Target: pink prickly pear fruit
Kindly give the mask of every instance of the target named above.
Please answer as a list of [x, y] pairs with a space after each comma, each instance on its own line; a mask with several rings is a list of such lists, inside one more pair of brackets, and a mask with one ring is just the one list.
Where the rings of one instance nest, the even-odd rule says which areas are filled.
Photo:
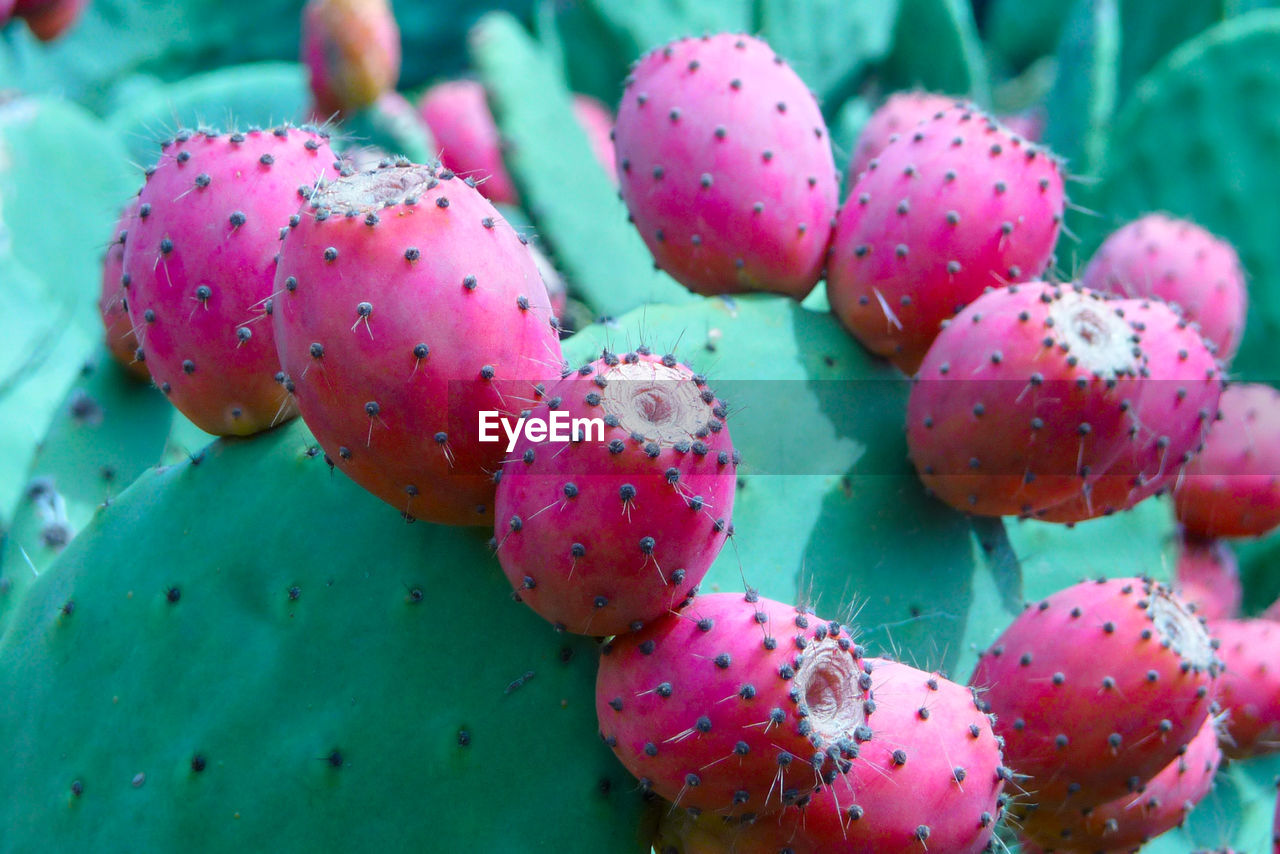
[[1175, 758], [1180, 748], [1196, 734], [1209, 712], [1219, 665], [1203, 623], [1164, 585], [1137, 577], [1079, 583], [1028, 607], [982, 656], [969, 683], [986, 691], [982, 699], [997, 718], [996, 732], [1004, 738], [1006, 764], [1027, 778], [1022, 786], [1039, 804], [1074, 808], [1087, 807], [1125, 795], [1132, 780], [1148, 779]]
[[580, 94], [573, 94], [572, 105], [574, 115], [586, 133], [594, 155], [612, 181], [617, 185], [616, 160], [613, 138], [614, 117], [610, 109], [596, 98]]
[[1102, 244], [1084, 271], [1082, 281], [1089, 287], [1130, 297], [1153, 296], [1178, 305], [1190, 320], [1198, 323], [1203, 335], [1216, 346], [1218, 357], [1228, 364], [1238, 348], [1244, 330], [1247, 305], [1247, 286], [1239, 257], [1231, 244], [1194, 223], [1157, 213], [1148, 215], [1129, 223], [1110, 235]]
[[[1002, 810], [1002, 789], [1010, 774], [1003, 761], [1000, 741], [994, 733], [991, 716], [985, 712], [972, 688], [898, 662], [872, 658], [864, 663], [872, 678], [872, 697], [875, 707], [871, 722], [874, 738], [862, 747], [854, 770], [827, 787], [834, 809], [814, 811], [813, 805], [798, 831], [814, 840], [813, 853], [838, 849], [869, 854], [931, 850], [971, 854], [985, 850]], [[817, 827], [823, 828], [821, 837], [813, 833]]]
[[461, 79], [437, 84], [426, 90], [419, 102], [419, 109], [439, 146], [441, 159], [445, 166], [459, 175], [475, 179], [478, 190], [490, 201], [496, 203], [519, 204], [519, 196], [503, 162], [498, 130], [488, 106], [484, 89], [478, 81]]
[[872, 674], [873, 738], [860, 746], [858, 758], [850, 772], [778, 812], [741, 820], [706, 813], [696, 818], [681, 810], [663, 824], [663, 834], [679, 840], [681, 851], [744, 854], [915, 854], [926, 851], [972, 854], [986, 850], [1002, 810], [1002, 788], [1010, 773], [1002, 764], [1000, 747], [988, 716], [979, 709], [972, 690], [933, 674], [891, 661], [866, 659], [863, 667]]
[[1187, 466], [1174, 492], [1177, 518], [1189, 533], [1203, 537], [1259, 537], [1280, 524], [1280, 392], [1265, 384], [1239, 383], [1228, 386], [1221, 396], [1219, 418], [1211, 427], [1203, 449]]
[[992, 287], [1035, 279], [1048, 267], [1060, 229], [1064, 203], [1063, 180], [1057, 160], [1046, 150], [1033, 146], [970, 106], [948, 109], [889, 143], [859, 177], [838, 217], [828, 265], [828, 293], [834, 313], [863, 345], [910, 374], [916, 371], [942, 323]]
[[[9, 3], [13, 17], [25, 19], [33, 34], [39, 39], [46, 42], [56, 39], [73, 26], [78, 20], [88, 4], [89, 0], [16, 0]], [[0, 23], [7, 19], [8, 15], [0, 14]], [[6, 5], [0, 1], [0, 6]]]
[[1210, 622], [1210, 630], [1219, 642], [1218, 654], [1224, 663], [1223, 672], [1218, 680], [1218, 703], [1228, 713], [1223, 750], [1230, 758], [1239, 759], [1280, 751], [1280, 626], [1269, 620], [1245, 619], [1222, 619]]
[[394, 88], [399, 76], [401, 57], [399, 28], [388, 0], [309, 0], [302, 13], [301, 59], [309, 71], [315, 110], [319, 117], [327, 119], [338, 113], [350, 114], [372, 105], [380, 96]]
[[526, 429], [514, 440], [502, 469], [496, 496], [495, 539], [502, 568], [521, 599], [547, 620], [572, 633], [605, 636], [634, 631], [681, 606], [695, 592], [730, 532], [738, 459], [726, 423], [727, 411], [701, 377], [669, 355], [659, 358], [644, 349], [619, 356], [609, 352], [546, 388], [544, 403], [531, 409], [530, 420], [553, 428], [561, 417], [565, 442], [553, 442], [548, 430], [534, 436]]
[[[442, 162], [459, 175], [474, 178], [481, 193], [494, 203], [519, 204], [519, 194], [503, 162], [502, 145], [496, 124], [488, 106], [483, 86], [475, 80], [461, 79], [437, 84], [426, 91], [419, 102], [420, 113], [440, 147]], [[616, 181], [611, 133], [613, 119], [607, 108], [597, 100], [584, 95], [574, 95], [572, 104], [574, 113], [586, 133], [593, 152], [608, 175]]]
[[915, 90], [894, 93], [878, 108], [874, 111], [860, 132], [848, 168], [848, 174], [851, 184], [880, 153], [891, 140], [911, 131], [919, 124], [933, 118], [936, 114], [966, 103], [963, 99], [937, 93]]
[[649, 53], [638, 62], [626, 83], [614, 131], [621, 193], [635, 224], [658, 265], [694, 292], [710, 295], [763, 290], [803, 299], [821, 276], [832, 220], [838, 207], [838, 182], [826, 126], [815, 99], [792, 69], [776, 57], [766, 42], [746, 36], [722, 34], [678, 40]]
[[1194, 326], [1170, 306], [1156, 299], [1117, 300], [1115, 307], [1134, 330], [1134, 340], [1142, 349], [1143, 366], [1137, 395], [1133, 403], [1132, 439], [1119, 459], [1069, 500], [1035, 515], [1045, 521], [1076, 522], [1128, 509], [1146, 498], [1170, 490], [1200, 449], [1217, 414], [1225, 378], [1211, 349]]
[[597, 712], [602, 737], [642, 786], [680, 806], [730, 815], [763, 814], [793, 804], [851, 769], [861, 744], [872, 737], [868, 722], [871, 677], [861, 670], [861, 650], [840, 623], [819, 618], [807, 610], [747, 593], [704, 594], [680, 612], [656, 620], [640, 631], [620, 636], [605, 646], [597, 678]]
[[128, 315], [126, 281], [123, 276], [123, 259], [127, 233], [137, 213], [139, 202], [136, 196], [123, 210], [113, 232], [113, 239], [104, 258], [101, 289], [98, 305], [104, 328], [106, 345], [111, 356], [139, 380], [150, 381], [150, 374], [144, 361], [137, 358], [139, 344]]
[[1034, 838], [1044, 852], [1137, 852], [1148, 841], [1182, 824], [1190, 812], [1212, 789], [1214, 777], [1223, 758], [1219, 743], [1218, 721], [1210, 715], [1204, 721], [1195, 735], [1164, 768], [1123, 796], [1093, 807], [1056, 810], [1050, 805], [1043, 804], [1024, 820], [1023, 833]]
[[125, 246], [123, 275], [129, 279], [128, 312], [152, 378], [175, 406], [203, 430], [218, 435], [251, 435], [296, 415], [280, 372], [271, 321], [275, 295], [273, 284], [281, 231], [319, 179], [340, 174], [326, 135], [307, 129], [283, 127], [229, 134], [183, 130], [167, 144], [140, 193], [138, 213]]
[[446, 524], [492, 525], [494, 476], [505, 453], [501, 441], [481, 441], [479, 423], [483, 410], [513, 416], [561, 374], [562, 354], [545, 287], [526, 242], [470, 184], [447, 170], [389, 161], [375, 171], [349, 175], [319, 188], [286, 231], [276, 278], [275, 330], [280, 363], [304, 420], [336, 466], [362, 486], [410, 517]]
[[1231, 619], [1239, 616], [1243, 597], [1243, 592], [1235, 553], [1226, 541], [1219, 539], [1204, 539], [1184, 533], [1179, 540], [1177, 562], [1175, 568], [1175, 591], [1188, 603], [1194, 606], [1197, 614], [1207, 620]]
[[926, 487], [947, 504], [966, 512], [982, 515], [1030, 514], [1071, 498], [1119, 458], [1128, 445], [1141, 364], [1134, 347], [1134, 333], [1112, 303], [1085, 289], [1035, 282], [990, 291], [969, 305], [943, 329], [922, 363], [908, 400], [907, 437], [911, 458]]

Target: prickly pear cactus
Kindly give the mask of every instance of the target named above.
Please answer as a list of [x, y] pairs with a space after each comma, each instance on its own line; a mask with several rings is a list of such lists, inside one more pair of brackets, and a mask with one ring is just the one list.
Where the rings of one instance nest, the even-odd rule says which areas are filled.
[[[20, 17], [0, 25], [0, 305], [11, 322], [0, 339], [0, 762], [0, 850], [408, 850], [644, 852], [655, 842], [659, 818], [676, 828], [697, 821], [653, 795], [615, 759], [597, 721], [597, 640], [561, 634], [514, 596], [485, 531], [412, 524], [344, 478], [300, 422], [248, 439], [215, 440], [102, 357], [95, 303], [115, 218], [178, 126], [249, 127], [315, 120], [300, 44], [301, 0], [90, 0], [61, 33]], [[592, 95], [616, 114], [633, 62], [675, 40], [736, 32], [761, 39], [815, 96], [835, 165], [844, 173], [865, 124], [890, 95], [918, 88], [973, 99], [985, 113], [1056, 155], [1069, 198], [1047, 280], [1078, 280], [1108, 233], [1156, 210], [1193, 221], [1238, 249], [1249, 290], [1247, 323], [1230, 378], [1280, 385], [1280, 260], [1276, 236], [1280, 15], [1273, 0], [588, 0], [391, 0], [402, 57], [399, 84], [365, 109], [326, 123], [342, 171], [393, 163], [449, 163], [444, 142], [431, 138], [421, 104], [426, 89], [467, 77], [480, 85], [518, 201], [499, 212], [520, 238], [540, 248], [570, 367], [648, 346], [706, 376], [741, 456], [726, 539], [697, 594], [759, 595], [829, 616], [864, 649], [963, 682], [1021, 612], [1086, 578], [1140, 575], [1170, 581], [1182, 536], [1168, 495], [1079, 524], [966, 515], [933, 498], [917, 474], [904, 430], [911, 378], [867, 352], [832, 315], [824, 281], [801, 303], [779, 296], [698, 297], [660, 270], [617, 193], [615, 172], [574, 117], [575, 95]], [[1268, 850], [1280, 759], [1271, 754], [1223, 763], [1199, 807], [1143, 848], [1144, 854]], [[1280, 534], [1213, 543], [1238, 556], [1243, 618], [1280, 611]], [[993, 849], [1022, 852], [1017, 823], [995, 818]], [[992, 177], [976, 193], [998, 205], [1026, 189]], [[739, 851], [766, 844], [744, 820], [732, 826]], [[907, 258], [925, 245], [897, 240], [873, 250]], [[662, 754], [706, 733], [687, 720]], [[925, 206], [898, 195], [884, 202], [900, 218]], [[720, 161], [692, 189], [733, 181]], [[663, 235], [704, 234], [706, 223], [679, 224]], [[934, 229], [960, 220], [949, 208], [928, 218]], [[842, 173], [840, 203], [863, 203]], [[956, 168], [942, 178], [964, 187], [974, 171]], [[792, 152], [763, 151], [759, 158], [779, 168]], [[451, 315], [459, 340], [468, 340], [470, 319]], [[463, 172], [453, 177], [483, 187], [488, 174]], [[313, 378], [276, 376], [286, 392]], [[1023, 779], [1000, 767], [1006, 794]], [[379, 415], [356, 388], [358, 414]], [[909, 180], [921, 163], [895, 166]], [[429, 253], [409, 245], [406, 264]]]

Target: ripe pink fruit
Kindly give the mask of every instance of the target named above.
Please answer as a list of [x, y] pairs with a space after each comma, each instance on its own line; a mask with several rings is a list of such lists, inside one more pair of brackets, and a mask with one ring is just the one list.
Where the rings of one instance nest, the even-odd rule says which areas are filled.
[[638, 62], [627, 82], [616, 122], [616, 144], [621, 191], [633, 220], [659, 266], [695, 292], [708, 295], [763, 290], [804, 298], [820, 278], [833, 217], [838, 206], [838, 181], [825, 123], [815, 99], [798, 76], [762, 41], [746, 36], [722, 34], [678, 40], [649, 53]]
[[1023, 828], [1048, 852], [1137, 852], [1145, 842], [1181, 824], [1190, 812], [1210, 791], [1223, 754], [1219, 747], [1217, 721], [1211, 716], [1206, 718], [1191, 741], [1182, 748], [1176, 758], [1132, 792], [1095, 807], [1055, 811], [1047, 805], [1036, 810]]
[[1126, 296], [1154, 296], [1178, 305], [1190, 320], [1198, 323], [1204, 336], [1216, 346], [1219, 358], [1228, 363], [1239, 346], [1244, 329], [1247, 304], [1247, 287], [1238, 255], [1232, 246], [1194, 223], [1160, 214], [1150, 214], [1126, 225], [1110, 235], [1098, 250], [1083, 273], [1083, 282], [1089, 287]]
[[659, 359], [644, 349], [620, 357], [606, 351], [602, 357], [547, 388], [548, 403], [532, 408], [532, 418], [548, 419], [552, 410], [565, 413], [567, 434], [571, 419], [603, 418], [606, 425], [598, 436], [587, 427], [580, 440], [564, 444], [530, 440], [528, 432], [521, 434], [502, 469], [496, 497], [495, 534], [500, 565], [523, 601], [546, 619], [574, 633], [605, 636], [631, 631], [679, 607], [697, 588], [733, 527], [731, 523], [738, 457], [725, 422], [726, 409], [706, 385], [706, 381], [670, 356]]
[[870, 738], [866, 706], [872, 679], [860, 670], [861, 649], [853, 643], [846, 628], [798, 608], [751, 594], [718, 593], [698, 597], [683, 611], [652, 622], [641, 631], [619, 636], [603, 650], [597, 682], [597, 707], [601, 736], [642, 785], [679, 806], [727, 814], [764, 813], [795, 802], [847, 771], [862, 742]]
[[123, 261], [128, 287], [128, 312], [153, 380], [173, 403], [202, 430], [219, 435], [249, 435], [289, 419], [295, 412], [277, 376], [280, 371], [270, 318], [280, 232], [319, 179], [339, 174], [326, 136], [308, 129], [280, 127], [273, 130], [226, 134], [182, 131], [167, 145], [140, 193], [138, 218], [129, 230]]
[[848, 174], [851, 184], [893, 139], [911, 131], [919, 124], [933, 118], [936, 114], [965, 103], [963, 99], [936, 93], [914, 90], [893, 93], [870, 117], [860, 132], [848, 168]]
[[123, 282], [123, 259], [127, 232], [137, 213], [139, 203], [136, 196], [124, 208], [113, 232], [113, 240], [104, 257], [101, 290], [98, 306], [105, 333], [105, 343], [111, 355], [134, 376], [141, 380], [150, 380], [150, 374], [145, 363], [137, 358], [138, 342], [128, 315], [126, 292]]
[[1230, 385], [1221, 395], [1219, 420], [1212, 426], [1201, 453], [1189, 463], [1174, 492], [1177, 517], [1189, 533], [1204, 537], [1241, 537], [1260, 536], [1280, 524], [1280, 392], [1267, 385], [1242, 383]]
[[1028, 777], [1022, 785], [1041, 806], [1085, 807], [1125, 795], [1131, 780], [1148, 779], [1170, 762], [1198, 730], [1209, 712], [1217, 667], [1209, 637], [1199, 620], [1163, 585], [1136, 577], [1076, 584], [1028, 607], [982, 656], [970, 683], [987, 691], [982, 697], [997, 717], [996, 730], [1005, 740], [1005, 760], [1013, 770]]
[[1219, 364], [1198, 331], [1171, 307], [1155, 299], [1118, 300], [1114, 305], [1134, 330], [1135, 343], [1140, 344], [1144, 363], [1133, 409], [1132, 438], [1121, 457], [1097, 478], [1087, 482], [1079, 494], [1036, 515], [1046, 521], [1075, 522], [1131, 508], [1144, 499], [1170, 489], [1202, 446], [1217, 413], [1224, 380]]
[[841, 812], [810, 810], [800, 828], [792, 827], [812, 840], [814, 853], [832, 850], [844, 840], [845, 850], [874, 854], [931, 850], [968, 854], [985, 850], [1000, 816], [1002, 787], [1009, 776], [989, 716], [983, 712], [971, 688], [894, 661], [875, 659], [864, 662], [872, 677], [872, 697], [876, 708], [870, 719], [874, 738], [862, 746], [854, 769], [828, 787]]
[[1227, 736], [1222, 746], [1227, 756], [1238, 759], [1280, 751], [1280, 626], [1269, 620], [1222, 619], [1210, 623], [1210, 629], [1219, 642], [1218, 654], [1224, 663], [1224, 670], [1218, 680], [1218, 702], [1229, 714], [1226, 721]]
[[1239, 616], [1243, 594], [1236, 555], [1227, 542], [1219, 539], [1204, 539], [1188, 535], [1184, 532], [1179, 541], [1178, 557], [1175, 569], [1175, 589], [1182, 599], [1195, 607], [1196, 613], [1207, 620], [1217, 620], [1233, 618]]
[[1133, 331], [1111, 303], [1087, 290], [1035, 282], [994, 290], [974, 301], [943, 329], [923, 362], [908, 401], [907, 436], [911, 457], [924, 483], [940, 499], [962, 511], [983, 515], [1027, 514], [1046, 508], [1079, 494], [1088, 480], [1105, 471], [1127, 447], [1140, 361], [1133, 351]]
[[394, 89], [399, 76], [401, 56], [399, 28], [388, 0], [310, 0], [303, 9], [301, 59], [309, 69], [315, 112], [322, 118], [327, 119], [338, 113], [350, 114], [372, 105], [381, 95]]
[[1064, 203], [1062, 176], [1057, 162], [1049, 152], [1029, 144], [972, 107], [955, 107], [941, 113], [886, 146], [859, 177], [839, 215], [828, 264], [828, 292], [834, 313], [864, 346], [910, 373], [915, 372], [944, 320], [950, 318], [990, 287], [1037, 278], [1049, 265], [1060, 228]]
[[678, 841], [685, 852], [749, 854], [827, 854], [916, 854], [923, 851], [944, 851], [950, 854], [975, 854], [986, 849], [1002, 810], [1001, 790], [1010, 773], [1002, 765], [1000, 748], [987, 715], [979, 709], [971, 689], [936, 675], [890, 661], [867, 658], [863, 665], [871, 672], [875, 711], [871, 721], [874, 736], [860, 747], [858, 759], [848, 773], [781, 811], [742, 820], [707, 813], [696, 819], [683, 810], [672, 810], [662, 833]]
[[489, 109], [483, 87], [478, 81], [463, 79], [438, 83], [426, 91], [419, 102], [421, 114], [440, 148], [441, 159], [445, 166], [459, 175], [474, 179], [480, 192], [493, 203], [518, 204], [518, 194], [503, 164], [498, 130]]
[[[419, 102], [419, 111], [439, 146], [443, 164], [459, 175], [475, 179], [479, 191], [493, 203], [519, 204], [519, 194], [503, 162], [502, 145], [497, 127], [488, 106], [483, 86], [477, 80], [461, 79], [437, 84], [426, 91]], [[614, 177], [614, 153], [611, 139], [612, 117], [605, 105], [585, 95], [573, 95], [573, 110], [587, 135], [593, 151], [608, 175]]]
[[337, 466], [359, 484], [411, 517], [449, 524], [492, 524], [493, 474], [503, 457], [503, 444], [479, 442], [479, 412], [489, 410], [511, 414], [538, 396], [537, 385], [557, 379], [563, 359], [545, 288], [525, 240], [465, 180], [431, 167], [389, 162], [375, 171], [350, 175], [316, 190], [308, 207], [293, 222], [282, 245], [278, 275], [275, 320], [279, 358], [306, 423]]

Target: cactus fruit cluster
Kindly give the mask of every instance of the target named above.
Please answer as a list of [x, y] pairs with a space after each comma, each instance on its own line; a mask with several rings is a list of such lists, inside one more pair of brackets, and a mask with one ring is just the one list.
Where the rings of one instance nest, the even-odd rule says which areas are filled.
[[13, 319], [0, 359], [0, 851], [561, 851], [567, 854], [1090, 854], [1280, 850], [1272, 784], [1280, 731], [1280, 399], [1272, 341], [1280, 331], [1274, 129], [1280, 13], [1257, 3], [1172, 2], [1152, 16], [1105, 0], [949, 0], [491, 4], [323, 0], [247, 13], [205, 0], [169, 3], [163, 28], [144, 0], [0, 0], [0, 304]]

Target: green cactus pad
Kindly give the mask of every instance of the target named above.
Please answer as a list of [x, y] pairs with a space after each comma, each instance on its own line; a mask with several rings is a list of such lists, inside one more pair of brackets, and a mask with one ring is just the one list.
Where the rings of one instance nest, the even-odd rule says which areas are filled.
[[611, 182], [591, 152], [587, 137], [573, 116], [570, 96], [562, 77], [514, 18], [497, 12], [484, 18], [471, 33], [472, 54], [485, 84], [499, 129], [510, 145], [505, 159], [533, 220], [545, 238], [572, 291], [600, 315], [616, 316], [648, 302], [672, 303], [693, 298], [668, 275], [654, 270], [652, 257], [634, 227], [626, 222], [626, 210]]
[[1048, 116], [1045, 141], [1055, 153], [1067, 159], [1070, 172], [1091, 176], [1104, 163], [1106, 138], [1116, 106], [1122, 33], [1118, 0], [1077, 0], [1063, 28], [1061, 41], [1057, 49], [1058, 74], [1046, 100]]
[[994, 52], [1016, 68], [1025, 67], [1038, 58], [1055, 52], [1073, 5], [1069, 0], [990, 0], [985, 17], [985, 33]]
[[1255, 10], [1273, 8], [1275, 7], [1275, 0], [1223, 0], [1223, 17], [1226, 18], [1248, 13]]
[[310, 95], [305, 68], [295, 63], [262, 63], [220, 69], [160, 87], [131, 100], [108, 117], [109, 125], [128, 143], [130, 156], [134, 161], [150, 166], [158, 156], [158, 143], [182, 127], [209, 126], [225, 130], [257, 125], [266, 127], [283, 122], [300, 123], [306, 120]]
[[172, 79], [220, 66], [272, 58], [296, 57], [300, 38], [299, 12], [301, 4], [293, 0], [254, 0], [253, 5], [225, 0], [186, 0], [161, 4], [136, 0], [93, 0], [75, 26], [51, 44], [41, 44], [19, 27], [7, 42], [0, 40], [0, 79], [13, 80], [22, 91], [64, 93], [99, 109], [111, 83], [132, 71], [148, 70]]
[[69, 322], [71, 309], [56, 298], [42, 280], [8, 254], [0, 250], [0, 312], [15, 321], [0, 339], [0, 424], [5, 425], [0, 431], [0, 508], [9, 509], [21, 491], [24, 474], [35, 447], [65, 388], [78, 370], [77, 353], [87, 353], [93, 341], [80, 326]]
[[1280, 531], [1273, 531], [1261, 538], [1233, 540], [1231, 544], [1238, 558], [1240, 575], [1244, 591], [1243, 611], [1248, 615], [1263, 611], [1280, 598]]
[[889, 89], [921, 87], [944, 93], [969, 96], [980, 105], [989, 106], [991, 102], [990, 86], [985, 59], [977, 34], [971, 6], [966, 0], [901, 0], [894, 35], [893, 48], [884, 66], [884, 76]]
[[1010, 541], [1021, 562], [1027, 601], [1034, 601], [1087, 578], [1102, 576], [1147, 575], [1158, 580], [1169, 581], [1174, 561], [1176, 540], [1172, 509], [1168, 499], [1150, 498], [1128, 511], [1079, 523], [1073, 526], [1030, 520], [1006, 520], [1006, 527]]
[[1155, 4], [1147, 0], [1119, 0], [1121, 24], [1124, 35], [1120, 66], [1120, 92], [1130, 92], [1142, 77], [1182, 43], [1222, 20], [1224, 3], [1231, 0], [1161, 0]]
[[[847, 0], [762, 0], [758, 4], [758, 29], [775, 51], [791, 65], [823, 102], [828, 102], [847, 87], [864, 66], [881, 60], [890, 49], [900, 0], [873, 0], [869, 2], [851, 2]], [[827, 104], [834, 109], [838, 102]]]
[[251, 439], [218, 441], [196, 461], [148, 473], [97, 516], [30, 588], [0, 636], [0, 729], [6, 743], [0, 790], [23, 795], [0, 799], [0, 821], [9, 850], [116, 851], [422, 851], [640, 853], [643, 805], [635, 784], [599, 739], [593, 703], [597, 648], [591, 640], [560, 635], [513, 598], [481, 531], [404, 523], [396, 513], [329, 468], [300, 421]]
[[68, 541], [89, 522], [99, 506], [115, 497], [143, 471], [158, 462], [175, 411], [157, 390], [127, 374], [105, 351], [100, 351], [82, 366], [80, 374], [58, 406], [48, 431], [39, 445], [23, 483], [23, 493], [10, 516], [10, 526], [0, 550], [0, 628], [22, 590], [62, 551]]
[[578, 3], [561, 3], [554, 0], [540, 0], [534, 19], [536, 36], [553, 63], [565, 70], [570, 87], [575, 91], [594, 96], [613, 107], [616, 103], [630, 63], [636, 58], [631, 50], [603, 18], [594, 4]]
[[64, 392], [101, 333], [96, 304], [101, 278], [101, 260], [120, 207], [137, 184], [123, 146], [105, 125], [79, 106], [54, 98], [17, 98], [0, 104], [0, 284], [0, 304], [11, 326], [0, 338], [0, 450], [0, 509], [13, 506], [32, 452]]
[[167, 438], [161, 461], [166, 464], [179, 462], [193, 457], [218, 438], [202, 430], [176, 409], [173, 413], [171, 429]]
[[565, 355], [573, 364], [596, 358], [604, 345], [619, 350], [645, 342], [659, 352], [667, 348], [702, 374], [730, 406], [730, 433], [743, 458], [734, 510], [735, 533], [702, 585], [703, 590], [741, 590], [744, 582], [770, 598], [807, 601], [823, 613], [857, 620], [863, 641], [878, 652], [893, 652], [928, 667], [948, 666], [958, 653], [971, 601], [971, 581], [976, 563], [966, 518], [928, 497], [907, 460], [903, 425], [908, 382], [899, 372], [864, 352], [830, 314], [809, 311], [782, 297], [753, 296], [734, 300], [704, 299], [691, 306], [650, 306], [621, 318], [616, 324], [589, 327], [565, 343]]
[[1108, 147], [1108, 164], [1091, 205], [1105, 214], [1085, 240], [1085, 248], [1096, 245], [1108, 230], [1149, 211], [1160, 210], [1191, 219], [1235, 244], [1250, 278], [1249, 320], [1242, 346], [1232, 367], [1245, 379], [1275, 380], [1275, 346], [1280, 330], [1280, 210], [1266, 201], [1280, 196], [1280, 128], [1273, 105], [1280, 102], [1280, 73], [1274, 60], [1280, 53], [1280, 11], [1258, 11], [1221, 23], [1178, 49], [1140, 84], [1116, 118]]
[[586, 3], [628, 49], [628, 59], [633, 59], [650, 50], [678, 38], [718, 32], [748, 32], [754, 29], [754, 3], [750, 0], [646, 0], [586, 0]]
[[[99, 324], [96, 309], [102, 258], [120, 209], [142, 181], [119, 138], [102, 122], [79, 106], [57, 98], [17, 98], [0, 104], [0, 246], [7, 244], [15, 258], [44, 281], [59, 307], [70, 306], [72, 321], [89, 331]], [[35, 320], [49, 319], [54, 306], [44, 306]]]

